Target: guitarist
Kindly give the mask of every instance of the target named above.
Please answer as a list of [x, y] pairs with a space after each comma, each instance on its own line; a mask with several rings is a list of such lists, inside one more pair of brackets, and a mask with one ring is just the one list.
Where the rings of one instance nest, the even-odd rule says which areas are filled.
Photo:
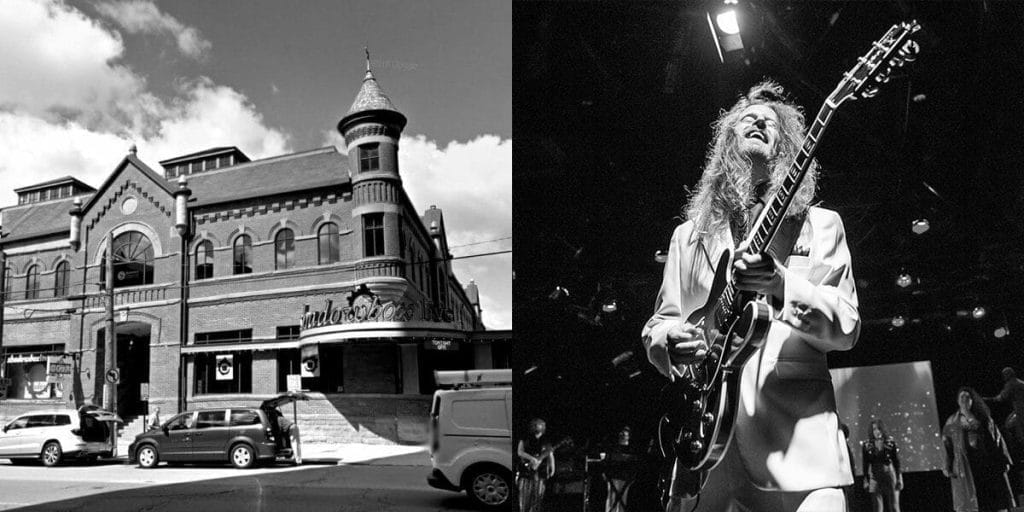
[[[687, 378], [682, 365], [702, 361], [709, 353], [703, 331], [684, 321], [707, 302], [720, 253], [736, 247], [732, 271], [736, 289], [765, 295], [774, 313], [765, 341], [743, 368], [737, 417], [732, 442], [721, 464], [709, 473], [700, 510], [725, 510], [738, 503], [744, 510], [845, 511], [842, 487], [853, 483], [826, 360], [826, 352], [853, 348], [860, 330], [857, 296], [842, 221], [836, 212], [810, 206], [815, 191], [816, 165], [812, 164], [788, 211], [795, 243], [774, 257], [745, 252], [744, 240], [761, 207], [785, 176], [800, 149], [806, 128], [800, 108], [784, 99], [782, 87], [769, 81], [756, 85], [718, 120], [701, 181], [685, 207], [686, 221], [673, 234], [655, 311], [641, 333], [651, 363], [669, 379]], [[676, 510], [693, 502], [674, 496], [668, 507]]]
[[520, 459], [520, 468], [518, 479], [520, 512], [540, 512], [542, 508], [545, 489], [545, 481], [554, 474], [555, 466], [554, 450], [545, 435], [546, 425], [543, 419], [535, 418], [529, 423], [529, 436], [518, 443], [517, 453]]

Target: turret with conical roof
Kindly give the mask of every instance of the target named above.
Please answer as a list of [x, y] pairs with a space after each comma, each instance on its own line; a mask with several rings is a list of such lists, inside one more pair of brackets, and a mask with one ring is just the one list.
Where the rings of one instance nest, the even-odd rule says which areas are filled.
[[403, 265], [400, 250], [401, 181], [397, 159], [399, 139], [407, 120], [384, 93], [370, 69], [368, 50], [366, 72], [359, 91], [347, 114], [338, 122], [338, 129], [346, 143], [352, 177], [354, 206], [352, 214], [357, 226], [361, 224], [366, 235], [356, 239], [360, 245], [361, 262], [357, 267], [357, 278], [380, 276], [401, 276]]

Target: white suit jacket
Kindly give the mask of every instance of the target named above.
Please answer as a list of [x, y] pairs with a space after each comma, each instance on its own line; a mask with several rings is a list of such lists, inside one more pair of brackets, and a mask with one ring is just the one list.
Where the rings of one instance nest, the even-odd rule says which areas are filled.
[[[781, 269], [785, 279], [783, 310], [777, 313], [763, 345], [748, 361], [741, 376], [740, 405], [730, 450], [737, 450], [752, 483], [759, 488], [800, 491], [853, 484], [845, 441], [840, 431], [831, 379], [827, 366], [826, 353], [833, 350], [849, 350], [856, 342], [860, 327], [856, 290], [842, 222], [838, 214], [829, 210], [811, 207], [794, 248]], [[664, 341], [669, 327], [682, 321], [706, 303], [714, 275], [714, 266], [722, 252], [733, 248], [732, 237], [728, 230], [702, 237], [693, 231], [693, 224], [689, 221], [675, 229], [654, 314], [642, 332], [647, 351], [655, 340]], [[805, 303], [823, 322], [819, 332], [803, 333], [790, 327], [793, 303]]]

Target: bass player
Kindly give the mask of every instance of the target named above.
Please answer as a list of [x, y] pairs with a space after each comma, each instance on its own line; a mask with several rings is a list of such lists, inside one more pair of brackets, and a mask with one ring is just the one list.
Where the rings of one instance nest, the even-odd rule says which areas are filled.
[[[684, 222], [673, 234], [656, 307], [642, 334], [650, 362], [669, 379], [689, 378], [684, 365], [704, 361], [709, 349], [702, 330], [684, 321], [708, 300], [719, 254], [734, 247], [733, 282], [737, 290], [762, 294], [773, 307], [773, 318], [763, 343], [745, 365], [740, 379], [739, 404], [732, 442], [722, 462], [709, 473], [701, 510], [727, 510], [843, 512], [846, 508], [842, 487], [853, 483], [847, 449], [840, 428], [825, 355], [832, 350], [849, 350], [856, 343], [860, 328], [857, 296], [842, 222], [837, 212], [810, 206], [815, 190], [816, 166], [813, 162], [787, 213], [799, 231], [792, 249], [777, 257], [746, 252], [745, 240], [761, 206], [782, 181], [801, 148], [806, 128], [801, 108], [785, 99], [782, 87], [769, 81], [756, 85], [714, 124], [714, 138], [698, 188], [689, 196]], [[679, 510], [693, 502], [683, 496], [673, 496], [668, 509]]]

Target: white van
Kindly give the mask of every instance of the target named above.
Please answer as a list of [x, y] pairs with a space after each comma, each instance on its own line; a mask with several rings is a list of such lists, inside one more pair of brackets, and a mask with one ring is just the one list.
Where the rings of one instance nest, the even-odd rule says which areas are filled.
[[117, 415], [94, 407], [85, 406], [78, 410], [68, 409], [38, 411], [20, 415], [0, 428], [0, 458], [9, 458], [13, 464], [40, 461], [47, 466], [53, 466], [68, 458], [94, 460], [100, 457], [111, 457], [114, 453], [112, 433], [118, 423], [124, 423]]
[[452, 372], [434, 372], [439, 385], [453, 385], [456, 389], [436, 390], [432, 402], [430, 428], [430, 452], [433, 470], [427, 481], [435, 488], [459, 492], [465, 490], [470, 499], [483, 508], [491, 510], [512, 508], [514, 482], [512, 466], [513, 462], [513, 444], [511, 435], [512, 407], [511, 370], [471, 370]]

